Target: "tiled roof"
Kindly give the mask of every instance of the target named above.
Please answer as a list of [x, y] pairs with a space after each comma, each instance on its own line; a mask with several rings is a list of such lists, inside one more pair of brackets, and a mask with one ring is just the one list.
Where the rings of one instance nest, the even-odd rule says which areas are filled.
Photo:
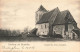
[[55, 17], [58, 12], [56, 11], [60, 9], [56, 8], [53, 10], [51, 10], [51, 11], [44, 14], [43, 14], [42, 18], [36, 23], [39, 24], [49, 22], [51, 18], [55, 18], [54, 15]]
[[63, 11], [59, 13], [58, 14], [53, 24], [53, 25], [60, 24], [65, 24], [66, 22], [65, 18], [67, 17], [68, 23], [74, 23], [72, 22], [76, 23], [74, 19], [73, 18], [73, 17], [69, 11], [68, 10], [64, 10], [66, 11]]
[[[53, 22], [53, 25], [61, 24], [65, 24], [66, 22], [66, 20], [68, 20], [67, 24], [68, 23], [76, 23], [76, 22], [73, 17], [69, 11], [69, 10], [62, 11], [60, 12], [58, 8], [59, 7], [55, 8], [55, 9], [43, 14], [42, 18], [37, 22], [37, 24], [46, 23], [47, 23], [52, 20], [53, 20], [52, 24]], [[66, 18], [67, 18], [67, 19], [66, 19]]]

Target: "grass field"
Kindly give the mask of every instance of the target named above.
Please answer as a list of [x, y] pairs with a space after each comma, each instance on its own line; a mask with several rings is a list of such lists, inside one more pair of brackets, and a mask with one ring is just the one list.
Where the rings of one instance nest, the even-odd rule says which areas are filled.
[[[0, 36], [0, 41], [68, 41], [67, 38], [66, 40], [62, 38], [55, 38], [49, 37], [51, 38], [46, 38], [34, 37], [28, 37], [16, 36]], [[69, 41], [73, 41], [74, 40], [69, 40]], [[80, 39], [76, 40], [79, 41]], [[74, 41], [76, 41], [75, 39]]]

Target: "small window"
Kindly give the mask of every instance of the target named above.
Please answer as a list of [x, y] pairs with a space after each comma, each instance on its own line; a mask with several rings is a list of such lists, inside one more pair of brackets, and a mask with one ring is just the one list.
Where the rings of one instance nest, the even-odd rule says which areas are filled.
[[46, 29], [46, 25], [45, 23], [45, 27]]

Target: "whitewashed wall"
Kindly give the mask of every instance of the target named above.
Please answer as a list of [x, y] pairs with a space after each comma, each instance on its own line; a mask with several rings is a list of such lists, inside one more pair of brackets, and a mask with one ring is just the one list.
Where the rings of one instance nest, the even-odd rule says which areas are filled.
[[[38, 28], [37, 34], [42, 35], [48, 35], [49, 31], [49, 23], [45, 23], [41, 24], [37, 24], [36, 27], [37, 28]], [[46, 24], [46, 29], [45, 27]]]

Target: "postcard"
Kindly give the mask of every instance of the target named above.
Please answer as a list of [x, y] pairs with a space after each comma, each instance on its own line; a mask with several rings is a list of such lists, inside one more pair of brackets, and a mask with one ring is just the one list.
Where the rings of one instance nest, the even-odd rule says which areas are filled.
[[80, 0], [0, 0], [0, 52], [80, 52]]

